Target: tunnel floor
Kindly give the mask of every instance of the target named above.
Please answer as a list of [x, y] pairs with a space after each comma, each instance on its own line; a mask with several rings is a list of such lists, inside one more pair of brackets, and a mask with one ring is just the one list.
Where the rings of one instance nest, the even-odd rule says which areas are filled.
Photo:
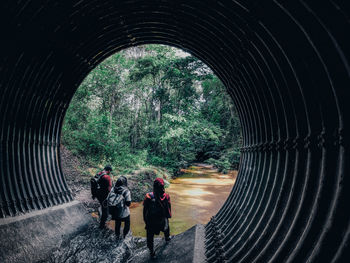
[[113, 231], [109, 229], [100, 230], [97, 226], [96, 222], [92, 222], [84, 232], [78, 234], [65, 242], [44, 261], [53, 263], [68, 262], [66, 263], [101, 262], [111, 262], [128, 263], [165, 262], [182, 262], [187, 263], [191, 262], [196, 263], [205, 262], [204, 233], [204, 225], [197, 225], [179, 235], [173, 236], [170, 242], [165, 242], [162, 235], [155, 237], [155, 249], [156, 257], [151, 260], [149, 251], [146, 245], [146, 238], [134, 237], [130, 234], [124, 239], [117, 239]]

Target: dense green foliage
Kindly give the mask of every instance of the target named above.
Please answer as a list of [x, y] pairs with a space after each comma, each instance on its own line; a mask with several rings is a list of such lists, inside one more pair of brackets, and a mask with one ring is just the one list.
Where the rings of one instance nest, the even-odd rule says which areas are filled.
[[144, 166], [151, 165], [162, 166], [174, 171], [180, 167], [195, 161], [206, 161], [214, 164], [222, 170], [237, 168], [239, 160], [240, 128], [238, 117], [231, 100], [225, 91], [223, 85], [207, 66], [196, 58], [170, 47], [159, 45], [150, 45], [137, 47], [120, 52], [110, 57], [94, 69], [86, 78], [77, 91], [67, 112], [62, 132], [62, 141], [73, 153], [86, 158], [96, 164], [108, 162], [121, 169], [134, 169]]

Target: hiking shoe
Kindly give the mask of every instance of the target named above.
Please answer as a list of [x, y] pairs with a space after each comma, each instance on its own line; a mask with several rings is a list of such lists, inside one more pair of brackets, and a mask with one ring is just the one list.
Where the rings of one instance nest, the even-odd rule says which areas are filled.
[[151, 259], [155, 259], [156, 257], [155, 252], [154, 251], [150, 253], [150, 255]]
[[169, 237], [165, 237], [165, 241], [168, 242], [172, 239], [171, 238], [169, 235]]

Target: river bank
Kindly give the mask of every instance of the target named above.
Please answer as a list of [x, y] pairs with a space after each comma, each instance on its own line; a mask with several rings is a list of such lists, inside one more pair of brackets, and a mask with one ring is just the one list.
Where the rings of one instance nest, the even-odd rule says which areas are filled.
[[[90, 179], [104, 167], [95, 167], [85, 160], [81, 159], [74, 155], [65, 147], [62, 144], [60, 149], [61, 153], [61, 163], [63, 172], [72, 195], [75, 199], [82, 202], [89, 212], [96, 212], [99, 205], [97, 201], [91, 199], [90, 186]], [[171, 179], [171, 175], [163, 168], [150, 166], [140, 168], [128, 173], [122, 173], [115, 169], [112, 172], [112, 181], [115, 183], [119, 176], [123, 175], [127, 177], [128, 181], [128, 186], [131, 192], [132, 200], [134, 202], [138, 202], [142, 201], [146, 193], [152, 191], [154, 178], [161, 177], [167, 182]]]

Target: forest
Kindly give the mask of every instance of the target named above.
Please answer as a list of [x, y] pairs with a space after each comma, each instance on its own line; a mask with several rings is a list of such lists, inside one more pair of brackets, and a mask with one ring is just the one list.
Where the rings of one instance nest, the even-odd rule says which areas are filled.
[[165, 168], [171, 173], [176, 173], [180, 168], [185, 167], [194, 162], [203, 162], [212, 164], [224, 172], [230, 169], [237, 169], [239, 164], [241, 139], [240, 124], [236, 109], [223, 84], [203, 62], [187, 53], [172, 47], [161, 45], [144, 45], [123, 50], [109, 57], [95, 68], [85, 79], [77, 90], [68, 108], [62, 130], [61, 143], [75, 155], [87, 160], [94, 168], [109, 163], [119, 171], [126, 172], [145, 167], [153, 166]]

